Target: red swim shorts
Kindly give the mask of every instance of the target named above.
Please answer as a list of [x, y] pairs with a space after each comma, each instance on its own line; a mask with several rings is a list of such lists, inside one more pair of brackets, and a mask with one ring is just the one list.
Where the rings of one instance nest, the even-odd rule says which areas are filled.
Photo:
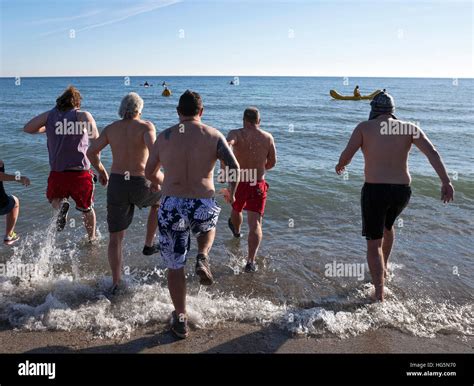
[[94, 180], [94, 175], [90, 169], [86, 171], [67, 171], [61, 172], [51, 171], [49, 176], [46, 196], [50, 202], [55, 199], [72, 198], [76, 204], [76, 209], [83, 212], [87, 212], [91, 210], [93, 206]]
[[244, 182], [239, 182], [236, 192], [235, 197], [236, 197], [235, 201], [232, 205], [232, 207], [235, 211], [240, 213], [243, 209], [261, 214], [263, 216], [265, 208], [266, 199], [269, 186], [264, 179], [256, 183]]

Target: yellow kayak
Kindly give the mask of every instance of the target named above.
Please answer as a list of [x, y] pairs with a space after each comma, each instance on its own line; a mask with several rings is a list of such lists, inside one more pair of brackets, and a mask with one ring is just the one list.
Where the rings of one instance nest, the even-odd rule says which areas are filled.
[[381, 92], [381, 90], [377, 90], [372, 93], [368, 95], [358, 97], [352, 96], [345, 96], [341, 95], [335, 90], [330, 90], [330, 94], [334, 99], [341, 100], [370, 100], [374, 98], [377, 94]]
[[171, 91], [169, 89], [165, 89], [162, 93], [162, 96], [167, 97], [171, 96]]

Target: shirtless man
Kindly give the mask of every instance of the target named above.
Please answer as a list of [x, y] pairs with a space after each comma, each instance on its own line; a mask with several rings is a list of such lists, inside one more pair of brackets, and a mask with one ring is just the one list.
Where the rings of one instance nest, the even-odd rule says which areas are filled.
[[[213, 244], [218, 216], [221, 210], [214, 199], [215, 191], [213, 177], [215, 162], [219, 159], [238, 175], [239, 166], [223, 135], [217, 130], [201, 122], [203, 111], [202, 99], [198, 93], [188, 90], [180, 97], [177, 109], [180, 123], [167, 129], [159, 135], [147, 163], [145, 172], [146, 178], [154, 178], [162, 165], [164, 169], [164, 179], [162, 187], [163, 198], [158, 214], [161, 254], [168, 268], [168, 287], [175, 310], [172, 312], [171, 331], [180, 338], [186, 338], [188, 334], [186, 311], [186, 285], [184, 269], [187, 254], [190, 248], [191, 232], [197, 237], [198, 253], [195, 271], [202, 285], [209, 285], [213, 283], [213, 277], [210, 269], [208, 255]], [[238, 182], [238, 176], [236, 181], [230, 183], [230, 202], [234, 201], [235, 188]]]
[[[119, 111], [119, 115], [122, 119], [107, 126], [89, 149], [87, 154], [92, 164], [99, 174], [99, 179], [102, 185], [108, 185], [107, 194], [107, 219], [110, 236], [108, 250], [108, 256], [113, 278], [112, 295], [116, 292], [121, 279], [122, 261], [122, 244], [126, 230], [130, 225], [133, 219], [134, 207], [151, 207], [148, 218], [146, 238], [143, 254], [148, 255], [158, 252], [159, 246], [153, 243], [157, 227], [157, 217], [160, 195], [160, 186], [163, 176], [159, 171], [147, 177], [149, 181], [145, 180], [145, 165], [156, 138], [156, 132], [153, 123], [140, 119], [143, 106], [143, 101], [137, 93], [130, 93], [122, 99]], [[106, 170], [100, 160], [100, 153], [107, 145], [111, 146], [113, 162], [111, 170], [110, 181]]]
[[95, 121], [90, 113], [80, 109], [82, 97], [79, 91], [74, 86], [69, 86], [62, 95], [57, 98], [55, 107], [31, 119], [24, 127], [25, 132], [31, 134], [46, 134], [49, 155], [50, 171], [47, 187], [47, 199], [58, 212], [56, 227], [58, 231], [62, 231], [66, 225], [68, 209], [70, 205], [68, 201], [70, 196], [75, 202], [77, 211], [82, 212], [84, 224], [87, 231], [90, 243], [96, 239], [96, 218], [93, 206], [94, 176], [90, 168], [90, 164], [86, 154], [90, 142], [98, 137], [98, 133]]
[[384, 279], [386, 275], [389, 256], [394, 242], [394, 232], [393, 225], [396, 219], [407, 205], [411, 195], [410, 184], [411, 180], [407, 163], [409, 151], [414, 143], [425, 155], [441, 180], [441, 200], [445, 203], [452, 201], [454, 196], [454, 190], [440, 155], [422, 130], [411, 123], [399, 121], [393, 114], [395, 108], [393, 98], [385, 92], [380, 92], [371, 103], [371, 111], [368, 121], [361, 122], [354, 130], [346, 148], [342, 153], [336, 168], [337, 175], [342, 173], [360, 147], [364, 155], [365, 165], [365, 183], [362, 189], [361, 197], [362, 213], [362, 234], [367, 240], [367, 259], [375, 290], [376, 300], [383, 301], [384, 297]]
[[[264, 212], [268, 188], [268, 184], [265, 180], [265, 172], [275, 166], [277, 159], [274, 140], [271, 134], [260, 129], [260, 114], [258, 108], [250, 107], [244, 111], [243, 120], [243, 128], [229, 131], [227, 139], [241, 167], [241, 178], [237, 188], [235, 201], [232, 205], [231, 216], [228, 220], [228, 225], [235, 237], [241, 237], [240, 231], [243, 220], [242, 209], [247, 210], [247, 217], [249, 226], [247, 263], [245, 267], [245, 272], [255, 272], [257, 268], [255, 262], [256, 254], [262, 239], [262, 220]], [[244, 181], [243, 175], [255, 177], [252, 181]]]

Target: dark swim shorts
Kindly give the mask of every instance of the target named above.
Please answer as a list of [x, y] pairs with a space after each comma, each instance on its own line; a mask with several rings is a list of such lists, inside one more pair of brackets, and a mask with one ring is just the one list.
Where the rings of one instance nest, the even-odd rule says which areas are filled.
[[15, 200], [13, 196], [11, 195], [5, 195], [5, 200], [1, 200], [6, 202], [0, 206], [0, 215], [6, 215], [12, 211], [15, 206]]
[[161, 192], [153, 192], [150, 190], [149, 183], [144, 177], [136, 176], [127, 176], [114, 173], [110, 175], [107, 192], [107, 220], [109, 232], [118, 232], [127, 229], [130, 225], [133, 219], [135, 205], [140, 208], [158, 205], [161, 196]]
[[215, 228], [217, 224], [219, 214], [221, 209], [217, 204], [214, 198], [204, 199], [196, 199], [164, 196], [158, 213], [161, 255], [169, 269], [179, 269], [185, 266], [186, 260], [186, 256], [190, 248], [191, 236], [191, 231], [196, 237], [208, 232]]
[[365, 236], [367, 240], [375, 240], [383, 238], [384, 226], [387, 230], [391, 229], [396, 219], [408, 204], [411, 196], [411, 189], [409, 185], [397, 184], [389, 184], [365, 183], [362, 189], [361, 194], [362, 222], [362, 236]]

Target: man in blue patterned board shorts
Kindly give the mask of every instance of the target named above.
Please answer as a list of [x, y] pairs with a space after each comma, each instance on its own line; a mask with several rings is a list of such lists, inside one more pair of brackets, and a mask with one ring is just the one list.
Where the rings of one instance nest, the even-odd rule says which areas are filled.
[[174, 307], [171, 320], [171, 331], [180, 338], [186, 338], [188, 334], [186, 311], [186, 283], [184, 269], [191, 239], [191, 232], [197, 237], [198, 251], [195, 271], [202, 285], [211, 285], [214, 279], [210, 268], [208, 255], [213, 243], [220, 209], [214, 198], [215, 192], [213, 177], [215, 163], [219, 158], [238, 177], [233, 181], [229, 181], [230, 203], [235, 202], [235, 190], [238, 183], [239, 166], [224, 136], [217, 130], [200, 122], [203, 111], [202, 99], [199, 94], [188, 90], [180, 98], [177, 110], [179, 118], [179, 123], [165, 130], [158, 136], [146, 165], [145, 173], [146, 177], [155, 175], [162, 165], [164, 172], [164, 178], [162, 188], [162, 199], [158, 215], [161, 255], [168, 268], [168, 286]]
[[[173, 269], [179, 269], [184, 267], [186, 262], [186, 256], [189, 250], [191, 241], [191, 232], [197, 237], [207, 233], [215, 229], [221, 209], [217, 204], [214, 198], [204, 199], [192, 199], [167, 196], [162, 201], [159, 213], [160, 237], [161, 254], [165, 261], [168, 268]], [[203, 276], [205, 283], [213, 280], [209, 269], [209, 276]]]

